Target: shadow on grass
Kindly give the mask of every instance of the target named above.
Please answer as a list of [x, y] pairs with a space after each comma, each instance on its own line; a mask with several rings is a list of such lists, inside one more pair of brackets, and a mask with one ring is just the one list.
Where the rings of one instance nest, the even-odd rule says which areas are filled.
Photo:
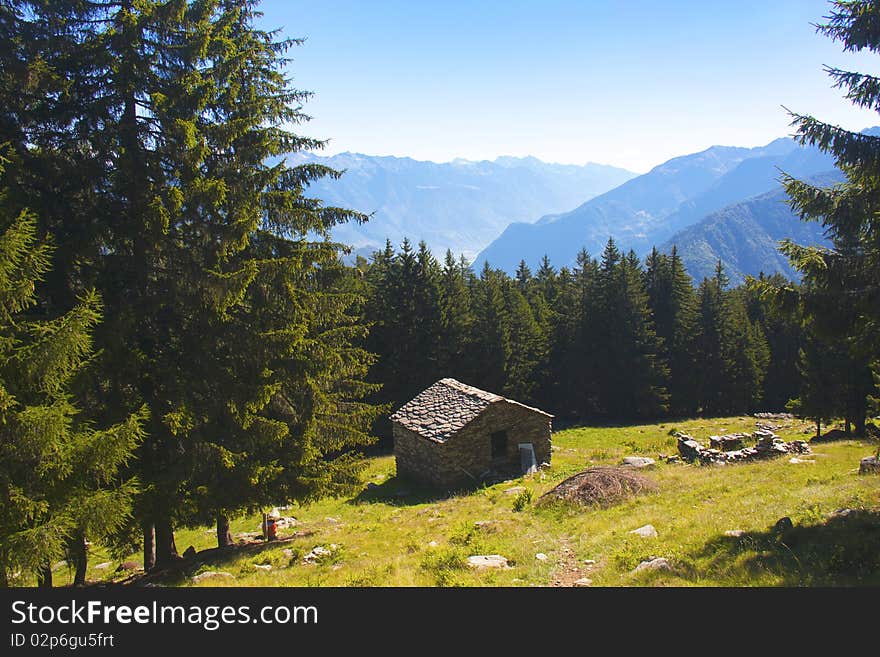
[[229, 546], [205, 549], [188, 558], [181, 558], [174, 564], [161, 570], [135, 574], [121, 581], [94, 583], [94, 587], [137, 586], [164, 586], [180, 584], [184, 580], [198, 573], [199, 571], [221, 569], [244, 557], [255, 557], [267, 551], [284, 547], [295, 547], [297, 540], [310, 536], [316, 532], [309, 530], [301, 530], [288, 535], [283, 535], [273, 541], [254, 541], [237, 543]]
[[783, 531], [749, 532], [738, 537], [720, 536], [709, 541], [691, 557], [709, 564], [702, 574], [724, 578], [725, 573], [744, 569], [760, 582], [767, 574], [777, 577], [782, 586], [880, 586], [880, 509], [853, 510], [845, 515], [836, 515], [823, 522], [796, 526]]
[[394, 476], [389, 478], [380, 484], [370, 482], [367, 487], [349, 501], [350, 504], [373, 503], [380, 503], [397, 506], [409, 506], [439, 501], [472, 493], [484, 486], [483, 482], [475, 483], [471, 486], [459, 486], [455, 488], [445, 488], [428, 486], [404, 477]]

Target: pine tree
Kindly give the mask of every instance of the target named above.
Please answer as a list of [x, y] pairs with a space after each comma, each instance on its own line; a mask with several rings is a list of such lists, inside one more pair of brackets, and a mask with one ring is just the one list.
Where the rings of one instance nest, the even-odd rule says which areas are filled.
[[604, 410], [613, 417], [642, 416], [655, 416], [667, 411], [668, 394], [664, 386], [669, 371], [659, 356], [662, 344], [653, 328], [639, 260], [633, 251], [622, 257], [613, 240], [609, 239], [602, 256], [598, 284], [598, 314], [600, 318], [596, 323], [596, 339], [592, 346], [596, 353], [600, 396]]
[[510, 337], [502, 286], [504, 276], [503, 272], [491, 269], [488, 263], [485, 263], [479, 279], [475, 283], [474, 307], [475, 325], [475, 337], [473, 345], [476, 368], [474, 385], [492, 391], [503, 390], [508, 374], [506, 369], [510, 353]]
[[[366, 217], [304, 196], [309, 181], [339, 174], [319, 165], [288, 166], [283, 155], [324, 144], [289, 130], [307, 119], [300, 107], [310, 94], [294, 89], [283, 72], [286, 52], [300, 41], [282, 40], [256, 27], [256, 3], [247, 0], [82, 2], [70, 0], [54, 3], [20, 2], [13, 9], [31, 38], [23, 47], [38, 79], [61, 89], [16, 118], [15, 145], [26, 167], [18, 186], [21, 201], [32, 204], [59, 244], [57, 273], [46, 284], [46, 297], [57, 306], [93, 286], [101, 293], [107, 318], [94, 332], [101, 356], [94, 384], [103, 420], [117, 421], [144, 403], [150, 410], [148, 433], [133, 468], [144, 486], [136, 507], [148, 544], [155, 525], [157, 566], [170, 563], [176, 555], [173, 527], [214, 513], [220, 526], [229, 516], [262, 503], [270, 480], [299, 478], [296, 500], [336, 490], [334, 481], [314, 474], [329, 453], [344, 451], [344, 439], [320, 442], [313, 433], [321, 418], [348, 408], [341, 390], [353, 390], [339, 370], [347, 358], [368, 359], [344, 345], [358, 331], [348, 326], [320, 339], [316, 332], [329, 329], [324, 319], [345, 315], [351, 298], [316, 286], [334, 266], [339, 247], [328, 240], [332, 225]], [[282, 475], [268, 458], [277, 443], [296, 456], [284, 462], [295, 471]], [[263, 295], [284, 300], [275, 313], [254, 304]], [[259, 485], [227, 487], [228, 482], [258, 481]]]
[[143, 414], [132, 415], [122, 423], [99, 431], [83, 416], [70, 392], [75, 375], [85, 366], [92, 353], [91, 333], [101, 317], [101, 302], [95, 293], [84, 294], [76, 306], [59, 317], [47, 318], [35, 295], [36, 282], [48, 271], [51, 252], [47, 244], [38, 240], [34, 214], [10, 211], [5, 192], [0, 197], [0, 502], [0, 586], [25, 583], [28, 576], [35, 576], [41, 585], [52, 586], [51, 563], [71, 553], [78, 585], [84, 583], [87, 556], [86, 540], [100, 540], [116, 530], [127, 517], [136, 482], [119, 480], [119, 470], [131, 456], [142, 436]]
[[647, 259], [645, 273], [646, 289], [654, 325], [663, 345], [662, 357], [669, 367], [668, 387], [670, 395], [670, 409], [677, 414], [692, 414], [697, 408], [697, 395], [694, 383], [694, 366], [691, 347], [696, 321], [696, 298], [692, 281], [686, 272], [674, 245], [669, 256], [659, 254], [655, 248]]
[[470, 348], [473, 338], [473, 315], [470, 288], [465, 274], [471, 271], [464, 261], [457, 262], [449, 249], [446, 254], [440, 285], [440, 327], [439, 368], [442, 375], [463, 380], [473, 380], [474, 373], [471, 367]]
[[[782, 250], [802, 276], [801, 289], [776, 288], [777, 297], [797, 295], [812, 326], [824, 340], [842, 339], [846, 344], [848, 358], [855, 367], [846, 383], [845, 419], [853, 422], [857, 433], [864, 433], [867, 400], [873, 389], [870, 367], [880, 351], [880, 199], [880, 138], [845, 130], [808, 115], [792, 114], [796, 140], [831, 154], [846, 177], [846, 183], [825, 189], [786, 175], [783, 182], [792, 207], [804, 221], [821, 221], [832, 242], [830, 249], [798, 245], [790, 241], [784, 242]], [[844, 51], [880, 53], [880, 6], [872, 0], [836, 0], [826, 22], [817, 26], [817, 32], [842, 43]], [[880, 84], [874, 75], [829, 68], [828, 72], [836, 87], [845, 90], [845, 97], [857, 106], [880, 111]]]
[[799, 416], [813, 420], [816, 424], [816, 438], [821, 435], [822, 424], [842, 414], [842, 404], [840, 378], [842, 374], [841, 367], [845, 360], [840, 348], [828, 343], [824, 343], [811, 332], [808, 332], [804, 345], [799, 354], [798, 370], [800, 375], [799, 395], [788, 402], [787, 409]]

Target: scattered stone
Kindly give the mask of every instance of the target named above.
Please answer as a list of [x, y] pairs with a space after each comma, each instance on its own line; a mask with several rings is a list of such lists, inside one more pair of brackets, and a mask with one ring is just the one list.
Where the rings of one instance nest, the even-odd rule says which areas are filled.
[[234, 577], [231, 573], [219, 571], [206, 571], [191, 578], [191, 583], [200, 583], [200, 582], [212, 579], [234, 579]]
[[629, 456], [623, 458], [622, 465], [629, 467], [640, 468], [646, 468], [653, 467], [655, 463], [654, 459], [647, 457]]
[[104, 570], [108, 568], [112, 565], [111, 562], [104, 562], [96, 565], [94, 567], [95, 570]]
[[650, 524], [646, 525], [631, 531], [629, 533], [637, 535], [644, 538], [657, 537], [658, 533], [654, 526]]
[[317, 546], [303, 557], [303, 561], [306, 563], [315, 563], [319, 561], [323, 558], [332, 556], [338, 547], [335, 543], [328, 546]]
[[185, 559], [190, 559], [195, 557], [196, 556], [196, 552], [195, 548], [191, 544], [184, 552], [182, 556]]
[[286, 548], [282, 550], [282, 552], [283, 556], [288, 559], [292, 559], [294, 555], [294, 554], [293, 550], [289, 548]]
[[794, 415], [790, 413], [780, 413], [762, 412], [760, 413], [754, 413], [753, 417], [761, 419], [783, 420], [786, 419], [790, 420], [794, 419]]
[[500, 555], [494, 554], [496, 555], [472, 555], [467, 558], [467, 563], [468, 567], [478, 569], [500, 569], [509, 568], [508, 559]]
[[340, 522], [341, 521], [337, 518], [333, 517], [325, 517], [324, 520], [329, 523], [334, 524], [339, 524]]
[[739, 529], [734, 529], [732, 530], [726, 530], [724, 533], [725, 536], [732, 537], [741, 537], [746, 533], [745, 530]]
[[863, 457], [860, 462], [859, 473], [860, 475], [869, 474], [880, 474], [880, 459], [876, 456]]
[[254, 564], [254, 568], [265, 571], [269, 571], [274, 567], [270, 564]]
[[778, 533], [784, 532], [793, 528], [793, 523], [790, 517], [785, 517], [781, 518], [773, 525], [773, 530]]
[[292, 517], [283, 517], [276, 519], [276, 529], [283, 529], [295, 526], [299, 524], [299, 522], [296, 518], [291, 516]]
[[723, 435], [719, 436], [715, 435], [709, 437], [710, 447], [724, 452], [742, 449], [744, 445], [743, 440], [749, 437], [749, 434], [743, 433], [734, 433], [736, 434]]
[[641, 562], [632, 572], [637, 573], [645, 571], [671, 571], [672, 569], [671, 565], [667, 559], [662, 557], [654, 558]]
[[582, 562], [586, 565], [589, 566], [595, 565], [596, 563], [596, 561], [592, 559], [586, 559]]
[[542, 553], [538, 553], [535, 555], [535, 559], [539, 561], [546, 561], [548, 560], [548, 556], [546, 554]]
[[525, 491], [527, 489], [522, 486], [514, 486], [504, 490], [504, 495], [516, 495]]
[[[716, 465], [770, 458], [786, 454], [810, 454], [811, 450], [808, 444], [801, 440], [795, 440], [787, 443], [772, 431], [766, 428], [759, 428], [750, 435], [756, 442], [755, 446], [727, 451], [714, 446], [706, 448], [687, 434], [677, 433], [679, 453], [683, 459], [689, 462], [698, 462], [704, 465]], [[728, 436], [711, 436], [710, 441], [717, 446], [732, 445], [736, 440], [741, 444], [743, 439], [750, 436], [747, 434], [732, 434]]]
[[497, 531], [497, 522], [492, 520], [482, 520], [474, 522], [474, 528], [480, 530], [480, 531], [489, 533]]
[[427, 544], [429, 548], [434, 548], [438, 547], [439, 543], [435, 540], [432, 540]]
[[573, 584], [574, 587], [590, 587], [592, 584], [592, 580], [588, 578], [581, 578], [574, 581]]
[[804, 459], [797, 457], [791, 457], [788, 462], [792, 464], [815, 464], [815, 460], [808, 459]]
[[666, 462], [669, 464], [672, 464], [681, 462], [681, 457], [675, 455], [671, 455], [666, 458]]
[[855, 510], [850, 508], [842, 508], [836, 510], [830, 514], [830, 518], [845, 518], [854, 513], [855, 513]]

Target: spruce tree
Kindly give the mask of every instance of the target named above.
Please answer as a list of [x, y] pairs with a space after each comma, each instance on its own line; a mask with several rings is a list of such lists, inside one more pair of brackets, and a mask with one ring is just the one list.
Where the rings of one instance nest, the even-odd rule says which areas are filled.
[[[837, 165], [847, 178], [843, 184], [825, 189], [787, 175], [783, 181], [792, 207], [804, 221], [821, 221], [832, 243], [831, 248], [805, 246], [786, 241], [781, 248], [802, 276], [801, 288], [776, 288], [776, 295], [797, 296], [811, 325], [824, 340], [843, 340], [850, 361], [855, 368], [846, 384], [845, 412], [848, 426], [851, 420], [858, 434], [863, 433], [868, 400], [873, 388], [870, 364], [877, 361], [880, 346], [880, 199], [880, 137], [851, 132], [809, 115], [792, 113], [796, 140], [833, 155]], [[844, 51], [880, 53], [880, 5], [870, 0], [836, 0], [826, 21], [816, 27], [819, 33], [841, 43]], [[836, 87], [844, 90], [846, 98], [858, 107], [880, 111], [880, 87], [877, 76], [828, 67], [828, 72]]]
[[51, 248], [37, 237], [37, 223], [33, 213], [10, 211], [5, 191], [0, 196], [0, 502], [0, 586], [25, 584], [32, 575], [41, 585], [52, 586], [52, 562], [71, 554], [76, 571], [75, 584], [84, 584], [87, 554], [86, 541], [100, 541], [120, 527], [128, 516], [136, 481], [119, 479], [119, 472], [143, 437], [141, 426], [145, 418], [142, 413], [131, 416], [121, 423], [99, 431], [81, 412], [71, 392], [75, 378], [92, 355], [92, 331], [101, 318], [101, 302], [95, 293], [84, 294], [76, 306], [58, 317], [48, 317], [35, 294], [36, 285], [50, 267]]
[[[157, 565], [168, 565], [176, 555], [172, 528], [214, 514], [221, 526], [228, 516], [264, 503], [268, 481], [299, 479], [299, 486], [278, 489], [301, 499], [336, 490], [336, 482], [314, 471], [333, 473], [324, 456], [345, 451], [346, 439], [319, 441], [313, 433], [322, 413], [333, 416], [349, 406], [342, 391], [356, 392], [336, 374], [345, 358], [366, 358], [344, 345], [357, 331], [349, 327], [319, 339], [316, 332], [329, 329], [323, 319], [346, 314], [351, 298], [316, 286], [333, 267], [340, 247], [329, 241], [329, 230], [337, 223], [366, 217], [305, 196], [309, 181], [339, 174], [319, 165], [287, 166], [285, 155], [324, 143], [295, 134], [291, 129], [309, 118], [301, 110], [309, 94], [293, 88], [284, 70], [287, 51], [300, 42], [258, 29], [256, 3], [247, 0], [22, 2], [12, 5], [16, 18], [31, 38], [23, 47], [36, 77], [59, 89], [15, 118], [14, 144], [25, 166], [17, 188], [18, 199], [33, 206], [58, 243], [58, 267], [46, 286], [46, 298], [58, 307], [90, 286], [98, 289], [106, 307], [105, 320], [94, 332], [100, 356], [94, 383], [103, 421], [117, 421], [144, 404], [150, 409], [147, 435], [132, 469], [144, 485], [136, 506], [147, 543], [155, 525]], [[279, 474], [272, 445], [282, 445], [293, 458], [283, 462], [293, 472]], [[254, 303], [262, 297], [284, 300], [275, 313]], [[256, 481], [256, 485], [225, 486], [227, 482]]]
[[596, 338], [591, 348], [595, 349], [600, 397], [604, 411], [613, 417], [642, 416], [655, 416], [667, 411], [668, 394], [665, 387], [668, 371], [660, 356], [662, 344], [653, 327], [639, 261], [633, 251], [623, 257], [613, 240], [609, 239], [602, 256], [598, 280], [597, 318], [595, 324]]

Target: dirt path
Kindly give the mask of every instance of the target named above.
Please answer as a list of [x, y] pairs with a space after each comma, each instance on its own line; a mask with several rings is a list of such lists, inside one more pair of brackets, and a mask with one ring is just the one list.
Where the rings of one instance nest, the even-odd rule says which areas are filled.
[[574, 551], [570, 546], [569, 537], [562, 537], [560, 540], [560, 556], [553, 581], [551, 586], [558, 587], [574, 587], [576, 581], [589, 578], [592, 565], [579, 563]]

